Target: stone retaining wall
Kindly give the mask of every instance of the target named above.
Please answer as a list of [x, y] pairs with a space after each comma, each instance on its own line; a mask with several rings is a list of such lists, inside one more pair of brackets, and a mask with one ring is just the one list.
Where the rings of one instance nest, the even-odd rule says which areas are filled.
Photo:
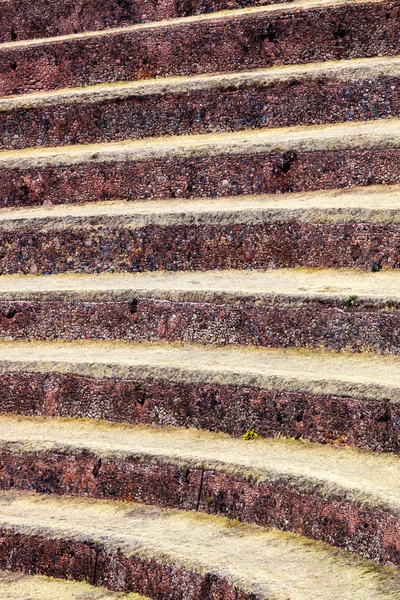
[[18, 414], [32, 416], [43, 416], [84, 417], [137, 424], [149, 424], [157, 426], [172, 426], [193, 427], [223, 432], [239, 436], [253, 428], [264, 437], [284, 436], [307, 439], [322, 443], [349, 444], [357, 447], [379, 451], [400, 452], [400, 405], [384, 400], [373, 400], [345, 396], [316, 394], [302, 392], [269, 390], [246, 386], [170, 382], [166, 380], [120, 379], [99, 379], [71, 374], [31, 373], [17, 372], [0, 375], [0, 411], [4, 414]]
[[125, 500], [223, 515], [231, 518], [265, 527], [276, 527], [285, 531], [291, 531], [338, 546], [373, 560], [400, 566], [400, 517], [383, 508], [363, 507], [342, 497], [336, 493], [319, 492], [310, 481], [308, 491], [303, 490], [308, 484], [273, 480], [258, 483], [249, 477], [222, 471], [194, 468], [183, 464], [177, 466], [154, 462], [149, 459], [99, 459], [90, 453], [76, 454], [48, 452], [21, 454], [3, 451], [0, 454], [0, 489], [5, 490], [35, 491], [39, 493], [82, 496], [100, 499]]
[[0, 95], [20, 94], [25, 92], [73, 87], [110, 81], [143, 79], [168, 75], [188, 75], [196, 73], [246, 70], [288, 63], [292, 64], [370, 56], [397, 54], [400, 43], [399, 13], [400, 9], [399, 0], [393, 2], [337, 5], [316, 8], [247, 14], [241, 17], [183, 23], [165, 27], [137, 29], [99, 36], [90, 36], [55, 42], [0, 48]]

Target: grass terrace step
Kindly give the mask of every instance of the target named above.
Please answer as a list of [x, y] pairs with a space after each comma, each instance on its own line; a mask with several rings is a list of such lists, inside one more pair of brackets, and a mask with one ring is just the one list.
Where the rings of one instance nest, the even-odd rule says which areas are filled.
[[281, 435], [304, 438], [325, 443], [347, 444], [382, 451], [400, 452], [400, 395], [399, 358], [360, 354], [356, 355], [317, 351], [265, 349], [228, 347], [218, 348], [195, 345], [139, 344], [100, 342], [49, 343], [39, 342], [2, 342], [0, 346], [1, 387], [0, 412], [32, 416], [85, 417], [138, 424], [193, 427], [228, 433], [239, 436], [252, 429], [266, 437]]
[[375, 273], [349, 270], [289, 269], [263, 271], [233, 270], [225, 271], [191, 272], [161, 272], [141, 274], [54, 275], [46, 276], [1, 276], [0, 309], [0, 337], [7, 339], [73, 340], [77, 339], [149, 341], [185, 341], [195, 343], [236, 344], [272, 347], [324, 347], [337, 350], [368, 351], [389, 354], [400, 354], [399, 320], [400, 316], [400, 282], [398, 270]]
[[242, 130], [242, 129], [299, 125], [396, 117], [400, 111], [400, 102], [397, 92], [400, 82], [400, 57], [379, 57], [271, 68], [245, 72], [151, 79], [126, 83], [121, 82], [66, 90], [34, 93], [0, 100], [0, 135], [3, 150], [71, 144], [119, 141], [136, 138]]
[[400, 119], [387, 119], [354, 123], [348, 123], [187, 136], [176, 136], [119, 142], [0, 152], [0, 206], [31, 205], [52, 204], [107, 200], [121, 198], [132, 200], [186, 197], [222, 197], [234, 195], [305, 191], [377, 184], [395, 184], [400, 182], [398, 163], [400, 159]]
[[241, 524], [222, 518], [134, 504], [127, 505], [114, 502], [7, 494], [0, 495], [0, 523], [2, 542], [0, 553], [1, 564], [9, 564], [13, 570], [28, 571], [77, 579], [86, 578], [111, 589], [138, 591], [156, 599], [164, 595], [194, 600], [206, 597], [242, 600], [308, 600], [312, 597], [328, 600], [344, 600], [350, 597], [354, 600], [387, 600], [400, 595], [400, 579], [394, 570], [384, 569], [318, 543], [290, 534]]
[[285, 63], [307, 63], [316, 61], [398, 54], [400, 35], [398, 24], [400, 5], [399, 0], [300, 0], [287, 5], [253, 7], [137, 25], [109, 30], [0, 44], [0, 95], [20, 94], [31, 91], [55, 89], [122, 80], [144, 79], [154, 77], [223, 71], [234, 71], [265, 67]]
[[289, 530], [361, 553], [364, 557], [399, 565], [400, 544], [396, 538], [400, 523], [400, 458], [289, 440], [236, 440], [224, 435], [176, 428], [158, 429], [123, 426], [72, 419], [33, 419], [1, 416], [0, 421], [0, 486], [1, 490], [21, 490], [60, 495], [73, 495], [116, 500], [127, 500], [223, 515], [259, 525]]
[[213, 199], [106, 202], [34, 208], [0, 209], [0, 274], [29, 273], [53, 274], [68, 271], [83, 272], [127, 272], [165, 270], [273, 268], [302, 266], [335, 268], [356, 267], [371, 270], [400, 267], [400, 186], [372, 186], [346, 190]]
[[111, 0], [90, 0], [82, 1], [62, 0], [62, 2], [41, 0], [29, 5], [23, 0], [1, 0], [0, 37], [0, 43], [21, 40], [66, 35], [86, 31], [106, 29], [111, 27], [124, 26], [140, 22], [155, 21], [177, 17], [210, 12], [223, 9], [232, 9], [261, 4], [275, 4], [286, 0], [268, 0], [264, 2], [257, 0], [214, 0], [205, 2], [204, 0], [171, 0], [165, 1], [135, 0], [131, 2], [115, 2]]
[[4, 571], [0, 571], [0, 592], [2, 600], [93, 600], [147, 600], [143, 597], [136, 594], [131, 594], [111, 592], [103, 588], [98, 588], [89, 585], [83, 582], [80, 583], [51, 578], [38, 575], [33, 576], [15, 572]]

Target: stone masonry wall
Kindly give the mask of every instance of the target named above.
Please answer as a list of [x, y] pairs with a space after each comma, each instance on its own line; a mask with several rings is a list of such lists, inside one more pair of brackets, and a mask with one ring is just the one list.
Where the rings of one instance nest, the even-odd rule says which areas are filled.
[[[35, 38], [41, 38], [66, 35], [86, 31], [100, 30], [112, 27], [118, 27], [150, 21], [156, 21], [227, 9], [235, 9], [259, 4], [261, 0], [115, 0], [39, 0], [28, 5], [24, 0], [2, 0], [0, 20], [0, 43]], [[283, 2], [286, 0], [271, 0], [269, 4]]]
[[0, 411], [5, 414], [9, 413], [34, 416], [84, 417], [137, 424], [149, 424], [157, 426], [193, 427], [223, 432], [238, 436], [253, 428], [264, 437], [283, 436], [308, 439], [315, 442], [345, 444], [378, 451], [400, 452], [400, 405], [383, 400], [379, 401], [335, 395], [319, 395], [301, 392], [268, 390], [247, 386], [169, 382], [165, 380], [121, 379], [98, 379], [76, 375], [70, 375], [16, 372], [0, 375]]
[[0, 534], [0, 565], [2, 569], [69, 579], [80, 581], [85, 580], [92, 584], [101, 585], [115, 591], [137, 592], [157, 600], [180, 597], [189, 600], [261, 600], [256, 595], [244, 593], [230, 585], [226, 581], [211, 574], [201, 574], [150, 559], [144, 559], [134, 556], [128, 558], [121, 553], [111, 553], [92, 543], [25, 535], [4, 530]]
[[203, 301], [174, 301], [145, 297], [136, 297], [133, 290], [131, 299], [110, 301], [52, 300], [0, 301], [0, 337], [14, 340], [33, 339], [45, 340], [54, 339], [66, 340], [83, 339], [146, 341], [185, 341], [195, 343], [239, 344], [269, 347], [317, 347], [324, 345], [330, 350], [350, 349], [354, 351], [368, 350], [386, 354], [400, 354], [400, 312], [397, 304], [379, 308], [351, 297], [342, 301], [314, 300], [305, 303], [266, 298], [262, 304], [250, 299]]
[[223, 131], [237, 131], [251, 128], [280, 127], [369, 120], [396, 117], [400, 114], [400, 99], [397, 91], [400, 85], [400, 78], [392, 76], [361, 78], [356, 81], [337, 81], [321, 74], [318, 78], [291, 77], [286, 81], [271, 82], [267, 85], [243, 85], [233, 84], [232, 88], [135, 96], [85, 103], [76, 98], [73, 103], [57, 104], [0, 112], [0, 136], [4, 149], [21, 149], [27, 147], [39, 147], [119, 141], [130, 139], [171, 135], [183, 135]]
[[303, 266], [308, 267], [338, 268], [353, 267], [365, 269], [400, 268], [400, 224], [375, 224], [362, 222], [336, 223], [306, 223], [296, 220], [281, 223], [264, 216], [265, 223], [248, 223], [185, 225], [150, 225], [135, 229], [119, 225], [84, 227], [77, 226], [63, 230], [38, 230], [32, 223], [14, 231], [0, 231], [0, 274], [24, 273], [55, 274], [69, 271], [86, 273], [109, 272], [136, 272], [164, 270], [262, 269]]
[[265, 527], [276, 527], [282, 530], [291, 531], [358, 553], [369, 559], [400, 566], [400, 517], [383, 508], [362, 507], [333, 493], [328, 495], [315, 489], [302, 490], [302, 485], [295, 482], [276, 481], [272, 480], [259, 483], [242, 475], [221, 471], [163, 464], [144, 459], [99, 459], [87, 452], [73, 455], [57, 452], [20, 454], [3, 450], [0, 454], [0, 489], [63, 495], [72, 495], [117, 500], [125, 500], [223, 515], [231, 518]]
[[43, 44], [24, 45], [0, 49], [0, 95], [4, 96], [26, 92], [79, 86], [110, 81], [142, 79], [170, 75], [189, 75], [195, 73], [245, 70], [288, 63], [292, 64], [370, 56], [397, 54], [400, 43], [399, 13], [400, 0], [382, 3], [349, 4], [273, 13], [269, 12], [245, 15], [239, 18], [178, 24], [168, 27], [138, 29], [106, 35], [81, 37], [62, 42], [47, 42]]
[[387, 147], [383, 149], [301, 152], [292, 151], [263, 153], [248, 155], [225, 155], [209, 157], [182, 158], [176, 157], [163, 160], [146, 161], [89, 163], [26, 169], [5, 167], [0, 170], [0, 207], [42, 205], [45, 198], [47, 203], [70, 203], [120, 199], [124, 200], [174, 198], [239, 196], [245, 194], [277, 193], [340, 188], [379, 184], [400, 184], [400, 149]]

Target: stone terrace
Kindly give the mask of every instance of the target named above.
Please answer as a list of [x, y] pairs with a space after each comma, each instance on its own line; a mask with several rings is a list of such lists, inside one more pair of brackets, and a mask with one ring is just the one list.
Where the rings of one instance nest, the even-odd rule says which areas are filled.
[[3, 599], [90, 600], [400, 600], [400, 175], [400, 2], [396, 0], [300, 0], [293, 2], [246, 0], [58, 0], [0, 0], [0, 594]]

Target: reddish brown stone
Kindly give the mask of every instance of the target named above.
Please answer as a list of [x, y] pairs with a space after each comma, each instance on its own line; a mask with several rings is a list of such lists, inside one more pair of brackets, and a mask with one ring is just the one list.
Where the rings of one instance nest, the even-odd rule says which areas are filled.
[[79, 228], [79, 224], [66, 230], [38, 230], [30, 224], [14, 231], [0, 231], [0, 274], [22, 273], [29, 274], [35, 264], [35, 274], [54, 274], [68, 271], [92, 273], [101, 272], [130, 272], [163, 270], [262, 269], [303, 266], [332, 268], [359, 267], [370, 270], [374, 264], [376, 268], [400, 268], [400, 229], [396, 223], [306, 223], [297, 221], [275, 222], [266, 217], [266, 224], [234, 224], [148, 226], [136, 229], [112, 225]]
[[[179, 466], [169, 465], [167, 459], [100, 459], [88, 452], [67, 454], [58, 452], [50, 452], [19, 454], [4, 449], [0, 454], [0, 490], [22, 490], [61, 495], [72, 495], [97, 498], [134, 501], [189, 510], [198, 510], [212, 514], [219, 514], [242, 521], [266, 527], [276, 527], [282, 530], [295, 532], [360, 554], [371, 559], [400, 566], [400, 517], [385, 508], [362, 506], [335, 493], [328, 494], [318, 489], [318, 484], [271, 479], [257, 484], [251, 477], [207, 468], [203, 471], [188, 464]], [[101, 581], [114, 589], [126, 590], [125, 586], [114, 588], [112, 570], [108, 566]], [[18, 568], [19, 564], [11, 563], [11, 568]], [[84, 561], [81, 569], [88, 569]], [[77, 572], [73, 578], [80, 578]]]
[[380, 184], [400, 184], [400, 148], [385, 148], [387, 149], [304, 152], [273, 152], [265, 154], [239, 155], [187, 158], [174, 158], [158, 161], [116, 162], [24, 169], [0, 168], [0, 207], [40, 205], [45, 201], [57, 204], [122, 199], [142, 199], [239, 196], [245, 194], [255, 194], [339, 188]]
[[87, 103], [79, 102], [40, 107], [25, 108], [0, 113], [0, 135], [4, 148], [12, 149], [117, 141], [137, 138], [204, 133], [211, 131], [233, 131], [254, 128], [306, 125], [396, 117], [400, 114], [399, 78], [386, 76], [366, 78], [358, 81], [336, 81], [322, 76], [318, 78], [298, 79], [294, 76], [285, 82], [276, 82], [266, 85], [247, 84], [229, 89], [158, 94]]
[[400, 3], [396, 0], [391, 2], [337, 5], [292, 11], [288, 9], [278, 13], [250, 14], [238, 18], [178, 24], [171, 27], [126, 31], [111, 35], [88, 37], [37, 45], [29, 45], [2, 49], [0, 56], [0, 95], [16, 94], [41, 89], [52, 89], [120, 80], [130, 80], [169, 75], [187, 75], [204, 72], [243, 70], [285, 63], [301, 63], [366, 56], [397, 54], [400, 43], [399, 13]]
[[75, 453], [52, 452], [19, 454], [2, 448], [0, 452], [0, 490], [12, 490], [31, 491], [43, 494], [72, 495], [102, 499], [126, 500], [191, 510], [197, 506], [202, 476], [202, 469], [164, 464], [144, 458], [100, 458], [86, 451]]
[[[234, 9], [264, 3], [260, 0], [126, 0], [43, 0], [28, 4], [23, 0], [2, 0], [1, 4], [0, 25], [0, 43], [25, 39], [40, 38], [66, 35], [84, 31], [92, 31], [135, 24], [139, 22], [154, 21], [216, 11], [226, 9]], [[269, 0], [268, 4], [283, 2], [287, 0]]]
[[243, 477], [212, 471], [205, 473], [202, 494], [202, 501], [199, 508], [207, 512], [219, 514], [264, 526], [270, 526], [299, 533], [311, 538], [324, 541], [351, 551], [359, 553], [365, 557], [385, 563], [400, 565], [400, 520], [398, 516], [382, 508], [362, 507], [339, 496], [322, 494], [316, 490], [306, 491], [296, 488], [296, 484], [273, 481], [257, 484], [247, 481]]
[[283, 435], [289, 437], [303, 437], [314, 442], [347, 444], [377, 451], [400, 452], [400, 406], [387, 400], [371, 400], [363, 398], [259, 389], [255, 387], [211, 384], [175, 383], [166, 380], [118, 379], [98, 379], [71, 374], [71, 375], [18, 372], [0, 375], [0, 412], [36, 416], [84, 417], [137, 424], [191, 427], [220, 431], [238, 436], [253, 428], [264, 437]]
[[43, 574], [48, 576], [71, 579], [79, 581], [86, 580], [90, 583], [94, 583], [96, 559], [98, 551], [94, 545], [89, 543], [72, 542], [71, 540], [53, 539], [48, 539], [37, 536], [27, 536], [0, 529], [0, 565], [2, 570], [20, 571], [30, 574]]
[[209, 573], [201, 574], [163, 562], [132, 556], [128, 558], [121, 553], [111, 553], [106, 551], [99, 545], [95, 546], [89, 542], [81, 542], [59, 539], [49, 539], [37, 536], [23, 535], [0, 529], [0, 568], [32, 574], [40, 574], [81, 581], [85, 580], [92, 584], [101, 585], [116, 591], [137, 592], [150, 597], [155, 600], [163, 600], [167, 598], [185, 598], [185, 600], [255, 600], [261, 600], [257, 595], [243, 592], [229, 584], [223, 579]]
[[400, 318], [399, 305], [395, 303], [370, 304], [354, 299], [349, 309], [346, 300], [309, 300], [300, 304], [296, 299], [284, 298], [264, 299], [264, 304], [260, 306], [250, 298], [238, 296], [233, 301], [216, 298], [212, 303], [191, 298], [186, 301], [171, 301], [141, 296], [137, 298], [129, 293], [121, 293], [122, 300], [85, 301], [66, 297], [62, 300], [1, 300], [0, 305], [0, 338], [15, 339], [58, 339], [70, 341], [76, 339], [148, 341], [183, 341], [199, 343], [239, 344], [269, 347], [318, 347], [322, 345], [331, 350], [350, 349], [354, 351], [368, 350], [388, 354], [400, 354]]

